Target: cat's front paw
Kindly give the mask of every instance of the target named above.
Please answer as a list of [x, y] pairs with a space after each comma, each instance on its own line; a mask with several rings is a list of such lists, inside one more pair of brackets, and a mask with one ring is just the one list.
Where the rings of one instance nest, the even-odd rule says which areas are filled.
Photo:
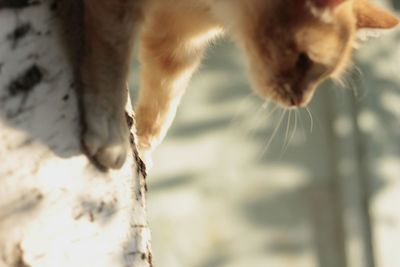
[[97, 163], [106, 168], [118, 169], [122, 167], [126, 159], [129, 147], [129, 131], [124, 113], [120, 112], [116, 114], [100, 107], [86, 106], [85, 114], [86, 128], [83, 137], [83, 143], [88, 153]]

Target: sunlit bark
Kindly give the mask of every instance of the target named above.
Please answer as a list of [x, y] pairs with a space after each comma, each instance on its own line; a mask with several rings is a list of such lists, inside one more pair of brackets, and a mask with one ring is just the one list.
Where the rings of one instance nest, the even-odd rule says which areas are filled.
[[29, 0], [0, 0], [0, 266], [20, 267], [24, 266], [37, 267], [70, 267], [151, 266], [151, 257], [149, 244], [150, 236], [145, 215], [145, 171], [137, 155], [134, 143], [129, 159], [121, 170], [105, 172], [96, 168], [82, 152], [80, 142], [80, 120], [73, 76], [57, 27], [56, 2]]

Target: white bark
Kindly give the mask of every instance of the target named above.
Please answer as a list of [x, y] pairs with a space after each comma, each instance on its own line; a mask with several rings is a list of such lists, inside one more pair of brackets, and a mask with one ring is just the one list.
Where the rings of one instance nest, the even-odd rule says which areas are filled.
[[19, 0], [0, 0], [0, 266], [21, 267], [70, 267], [151, 266], [150, 235], [145, 215], [145, 191], [144, 170], [136, 154], [136, 150], [134, 145], [129, 159], [121, 170], [104, 172], [99, 171], [82, 152], [80, 144], [80, 120], [71, 69], [57, 33], [54, 12], [49, 8], [51, 3], [47, 1]]

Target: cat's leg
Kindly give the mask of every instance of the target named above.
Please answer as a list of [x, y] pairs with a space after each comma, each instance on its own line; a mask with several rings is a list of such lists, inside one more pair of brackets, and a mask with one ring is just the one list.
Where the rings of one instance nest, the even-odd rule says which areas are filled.
[[107, 168], [120, 168], [126, 159], [129, 143], [129, 132], [125, 115], [125, 106], [127, 102], [127, 77], [129, 72], [134, 26], [134, 9], [132, 1], [112, 0], [84, 0], [85, 47], [83, 63], [81, 70], [83, 86], [83, 108], [85, 123], [85, 131], [83, 135], [83, 143], [88, 153], [101, 165]]
[[[142, 65], [141, 74], [141, 84], [138, 102], [135, 109], [137, 128], [137, 133], [139, 141], [139, 147], [141, 151], [149, 151], [160, 143], [164, 137], [173, 120], [180, 101], [191, 76], [196, 69], [201, 57], [201, 51], [196, 51], [195, 53], [191, 52], [184, 55], [185, 59], [179, 59], [175, 58], [171, 55], [171, 59], [158, 59], [161, 60], [166, 60], [171, 62], [158, 62], [158, 60], [141, 61], [146, 63]], [[158, 56], [156, 51], [143, 51], [148, 49], [143, 47], [142, 54], [151, 53], [146, 56], [157, 58]], [[163, 53], [168, 52], [163, 49]], [[175, 66], [167, 66], [171, 64]]]
[[173, 120], [181, 98], [192, 75], [199, 65], [202, 55], [208, 43], [208, 37], [212, 38], [212, 27], [208, 22], [204, 22], [199, 18], [196, 22], [196, 16], [201, 17], [198, 13], [186, 16], [188, 21], [182, 21], [182, 14], [188, 10], [179, 12], [175, 10], [168, 10], [164, 8], [151, 14], [142, 28], [140, 39], [140, 56], [141, 66], [140, 89], [139, 98], [135, 108], [138, 138], [140, 151], [146, 157], [153, 148], [159, 144], [164, 137]]

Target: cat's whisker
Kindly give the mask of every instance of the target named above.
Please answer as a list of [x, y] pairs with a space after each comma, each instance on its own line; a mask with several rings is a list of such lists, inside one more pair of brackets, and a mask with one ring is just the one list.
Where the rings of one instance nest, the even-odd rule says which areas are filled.
[[355, 64], [353, 64], [352, 67], [355, 71], [356, 70], [358, 75], [360, 76], [358, 77], [362, 77], [364, 74], [361, 68], [359, 67]]
[[350, 89], [353, 93], [355, 97], [357, 100], [361, 100], [365, 96], [365, 92], [359, 89], [362, 89], [362, 87], [358, 86], [358, 82], [356, 81], [361, 81], [360, 77], [364, 75], [361, 69], [354, 62], [350, 62], [351, 66], [347, 69], [346, 69], [344, 74], [341, 78], [340, 81], [336, 80], [336, 83], [340, 84], [344, 89]]
[[309, 107], [305, 107], [305, 109], [307, 112], [309, 116], [310, 120], [310, 133], [314, 132], [313, 131], [314, 123], [313, 117], [311, 111]]
[[353, 71], [352, 81], [352, 86], [359, 92], [358, 89], [361, 90], [356, 96], [357, 100], [360, 101], [367, 95], [366, 93], [367, 91], [363, 88], [365, 88], [364, 86], [359, 86], [360, 81], [362, 85], [363, 79], [362, 81], [363, 72], [361, 68], [354, 64], [352, 68], [356, 71], [354, 73]]
[[[261, 105], [255, 113], [255, 114], [252, 118], [249, 123], [250, 127], [244, 134], [244, 135], [246, 138], [250, 138], [257, 129], [259, 128], [260, 124], [266, 120], [267, 119], [262, 116], [260, 116], [260, 112], [261, 113], [266, 109], [267, 109], [272, 102], [268, 102], [266, 101], [265, 103]], [[276, 108], [273, 108], [271, 112], [267, 113], [271, 115], [276, 111]]]
[[282, 149], [286, 149], [284, 148], [286, 147], [289, 136], [290, 125], [291, 121], [291, 114], [292, 110], [288, 110], [289, 112], [288, 111], [288, 116], [286, 128], [284, 139], [283, 145]]
[[346, 88], [347, 86], [347, 78], [346, 80], [347, 76], [345, 74], [341, 74], [343, 75], [338, 78], [333, 79], [334, 83], [338, 85], [343, 88]]
[[288, 110], [289, 112], [288, 117], [286, 130], [285, 134], [284, 141], [280, 155], [280, 159], [281, 159], [287, 150], [288, 147], [290, 142], [289, 131], [290, 131], [291, 117], [292, 110]]
[[[238, 132], [240, 136], [246, 137], [247, 136], [249, 131], [251, 131], [253, 127], [251, 127], [252, 123], [253, 120], [257, 120], [257, 119], [263, 110], [263, 106], [251, 105], [248, 109], [246, 108], [248, 101], [251, 101], [250, 98], [254, 94], [250, 93], [240, 102], [239, 106], [236, 110], [235, 114], [232, 118], [230, 122], [229, 127], [230, 131], [234, 132]], [[246, 113], [251, 113], [252, 115], [255, 114], [255, 116], [251, 116], [251, 120], [246, 120], [243, 118], [248, 116], [242, 116]], [[250, 125], [250, 130], [245, 130], [249, 127], [244, 127], [248, 125]], [[240, 129], [239, 131], [236, 129]]]
[[280, 106], [274, 103], [273, 102], [274, 106], [274, 107], [267, 112], [263, 119], [264, 121], [269, 119], [278, 109], [279, 111]]
[[[251, 132], [257, 128], [260, 124], [262, 120], [260, 117], [264, 116], [262, 115], [265, 110], [268, 109], [268, 108], [271, 103], [266, 101], [259, 106], [256, 111], [254, 111], [252, 115], [250, 120], [246, 120], [247, 124], [250, 128], [249, 130], [244, 133], [244, 136], [246, 136]], [[255, 125], [254, 127], [252, 126]]]
[[353, 92], [356, 99], [360, 99], [361, 97], [361, 96], [358, 89], [359, 89], [357, 85], [353, 79], [350, 81], [350, 85], [351, 89]]
[[252, 92], [249, 92], [240, 102], [238, 106], [235, 110], [235, 112], [233, 116], [232, 117], [230, 124], [231, 126], [238, 120], [240, 115], [245, 111], [245, 108], [246, 104], [251, 97], [253, 96]]
[[279, 105], [271, 101], [267, 102], [269, 103], [264, 103], [259, 110], [260, 111], [267, 108], [272, 104], [273, 106], [273, 108], [269, 110], [265, 116], [264, 115], [262, 116], [254, 116], [255, 118], [259, 118], [257, 122], [255, 123], [254, 127], [252, 127], [248, 133], [248, 136], [251, 136], [254, 131], [255, 130], [260, 127], [261, 122], [267, 121], [279, 108]]
[[262, 151], [260, 155], [260, 157], [264, 155], [265, 153], [269, 148], [273, 140], [277, 133], [280, 128], [282, 122], [286, 114], [287, 110], [282, 110], [281, 115], [278, 121], [277, 125], [272, 133], [271, 138], [270, 136], [269, 140], [266, 145]]
[[294, 115], [294, 126], [291, 134], [287, 142], [286, 147], [282, 155], [283, 156], [286, 152], [291, 142], [292, 141], [297, 130], [297, 126], [298, 124], [297, 119], [297, 115], [296, 111], [298, 110], [295, 110]]
[[271, 100], [265, 100], [265, 101], [262, 105], [261, 107], [264, 109], [267, 109], [272, 102]]
[[302, 137], [303, 135], [306, 141], [308, 138], [308, 133], [305, 128], [304, 124], [305, 124], [303, 120], [301, 111], [300, 109], [296, 109], [296, 116], [298, 116], [298, 120], [302, 130]]
[[297, 117], [295, 112], [295, 116], [294, 125], [293, 131], [289, 139], [288, 144], [290, 144], [290, 143], [293, 139], [297, 129]]
[[357, 74], [355, 74], [353, 70], [355, 70], [354, 66], [353, 64], [352, 71], [348, 73], [350, 74], [348, 76], [346, 88], [350, 88], [351, 89], [353, 93], [356, 98], [359, 98], [359, 91], [356, 82], [354, 78]]
[[301, 109], [295, 109], [295, 115], [299, 117], [299, 121], [302, 129], [305, 134], [306, 130], [305, 132], [304, 122], [301, 115], [300, 110]]

